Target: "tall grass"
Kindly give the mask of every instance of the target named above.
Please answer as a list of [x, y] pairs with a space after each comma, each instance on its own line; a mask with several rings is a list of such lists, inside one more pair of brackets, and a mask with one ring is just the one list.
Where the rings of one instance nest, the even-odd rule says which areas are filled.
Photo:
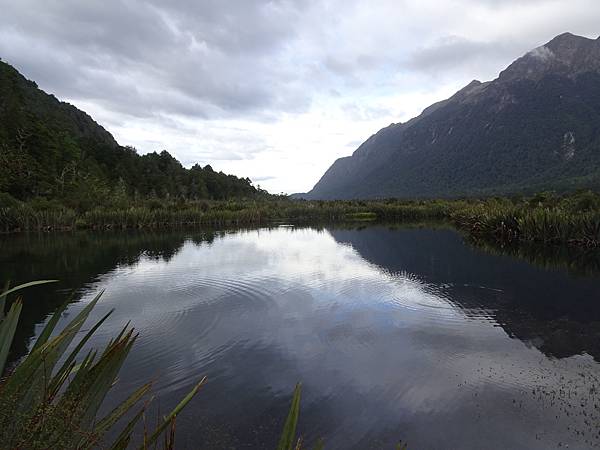
[[265, 200], [248, 202], [234, 201], [223, 202], [211, 201], [179, 203], [173, 202], [133, 204], [127, 207], [110, 208], [100, 207], [85, 211], [78, 212], [60, 205], [42, 209], [26, 204], [0, 205], [0, 232], [89, 229], [150, 229], [193, 225], [214, 226], [229, 226], [260, 225], [278, 221], [288, 221], [297, 223], [334, 222], [353, 220], [379, 220], [440, 219], [446, 216], [450, 206], [439, 202], [419, 203], [410, 202], [318, 201]]
[[552, 208], [540, 207], [530, 209], [514, 207], [492, 207], [484, 205], [476, 207], [458, 210], [451, 213], [451, 218], [458, 227], [468, 232], [472, 237], [492, 240], [501, 243], [536, 242], [547, 244], [563, 244], [593, 247], [600, 246], [600, 212], [595, 211], [575, 213], [556, 207]]
[[[141, 386], [105, 416], [97, 417], [102, 402], [115, 382], [121, 366], [138, 338], [133, 328], [128, 325], [100, 351], [92, 349], [82, 356], [81, 352], [93, 334], [111, 316], [112, 310], [101, 319], [76, 343], [75, 339], [102, 294], [100, 293], [59, 333], [53, 336], [57, 324], [66, 307], [66, 303], [54, 313], [37, 339], [30, 353], [13, 368], [7, 370], [0, 383], [0, 447], [10, 449], [84, 449], [101, 446], [113, 449], [125, 449], [131, 444], [133, 430], [142, 417], [147, 407], [151, 383]], [[4, 291], [0, 296], [0, 374], [5, 372], [9, 349], [16, 331], [23, 303], [20, 298], [13, 302], [5, 315], [5, 303], [7, 296], [30, 286], [52, 282], [52, 280], [29, 283]], [[157, 426], [138, 447], [142, 449], [154, 446], [167, 428], [174, 430], [175, 418], [206, 382], [204, 377], [191, 391]], [[127, 415], [132, 416], [112, 443], [104, 442], [105, 435]], [[172, 432], [165, 435], [165, 447], [173, 447]]]
[[151, 229], [184, 226], [228, 227], [233, 226], [258, 226], [280, 221], [303, 224], [310, 223], [337, 223], [351, 221], [408, 221], [441, 220], [450, 222], [473, 237], [502, 243], [535, 242], [594, 247], [600, 246], [600, 196], [591, 191], [563, 196], [544, 193], [530, 198], [499, 198], [452, 200], [414, 200], [296, 201], [280, 198], [258, 200], [204, 201], [181, 202], [164, 200], [140, 201], [127, 206], [99, 207], [84, 211], [76, 211], [54, 203], [46, 202], [28, 204], [15, 201], [0, 205], [0, 230], [6, 232], [69, 229]]

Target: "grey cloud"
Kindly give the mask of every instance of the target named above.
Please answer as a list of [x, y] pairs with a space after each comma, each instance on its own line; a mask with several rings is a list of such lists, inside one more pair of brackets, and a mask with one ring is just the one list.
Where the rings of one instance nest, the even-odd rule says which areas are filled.
[[[135, 117], [153, 117], [172, 114], [204, 119], [242, 117], [273, 121], [279, 114], [306, 112], [317, 95], [368, 88], [374, 81], [381, 86], [396, 71], [420, 71], [435, 75], [440, 72], [482, 66], [500, 69], [502, 64], [533, 47], [534, 38], [485, 41], [453, 36], [429, 27], [430, 44], [419, 47], [418, 41], [427, 41], [427, 36], [403, 40], [396, 30], [390, 30], [390, 40], [365, 46], [355, 45], [369, 39], [369, 30], [346, 28], [343, 35], [337, 35], [346, 12], [361, 10], [361, 2], [325, 2], [318, 0], [202, 0], [145, 1], [139, 0], [89, 1], [69, 0], [40, 3], [34, 0], [0, 0], [0, 55], [59, 97], [95, 101], [106, 109]], [[456, 3], [456, 10], [478, 7], [496, 8], [517, 5], [517, 0], [461, 0]], [[374, 35], [383, 38], [377, 23], [373, 23]], [[540, 5], [553, 4], [557, 0], [534, 0]], [[581, 15], [578, 20], [588, 25], [590, 15]], [[331, 11], [341, 11], [340, 18], [332, 17]], [[422, 23], [416, 29], [427, 30], [427, 23]]]
[[250, 52], [262, 54], [267, 49], [276, 48], [294, 33], [294, 23], [298, 20], [298, 16], [311, 2], [282, 0], [273, 1], [253, 0], [239, 0], [224, 2], [220, 0], [207, 0], [200, 2], [192, 0], [183, 0], [167, 3], [160, 1], [150, 0], [154, 6], [170, 14], [178, 26], [185, 30], [196, 42], [205, 43], [210, 47], [218, 48], [227, 53], [233, 52], [246, 54]]
[[350, 102], [342, 105], [342, 107], [346, 114], [354, 120], [357, 121], [363, 121], [377, 119], [384, 117], [388, 117], [392, 114], [390, 110], [386, 108], [378, 107], [374, 107], [358, 104], [354, 102]]
[[438, 71], [459, 68], [476, 64], [492, 65], [499, 68], [498, 62], [513, 58], [518, 55], [524, 44], [510, 41], [503, 41], [485, 42], [472, 40], [456, 36], [447, 36], [437, 40], [434, 44], [416, 50], [406, 63], [409, 68], [427, 72], [433, 74]]
[[310, 99], [300, 87], [296, 74], [278, 61], [280, 50], [296, 34], [294, 23], [307, 2], [274, 1], [244, 1], [226, 2], [212, 1], [194, 2], [183, 0], [166, 3], [131, 1], [106, 2], [92, 1], [85, 2], [69, 1], [46, 3], [43, 8], [31, 0], [8, 3], [0, 22], [0, 29], [12, 39], [0, 42], [0, 54], [49, 90], [63, 97], [95, 99], [107, 108], [141, 117], [164, 113], [210, 118], [238, 115], [245, 112], [268, 115], [271, 110], [302, 111], [310, 104]]
[[[494, 7], [500, 8], [505, 7], [512, 7], [515, 5], [523, 5], [523, 0], [468, 0], [468, 2], [481, 5], [481, 4], [488, 5]], [[527, 0], [527, 3], [537, 5], [545, 3], [547, 4], [555, 2], [557, 0]]]
[[359, 54], [351, 57], [352, 58], [343, 58], [335, 54], [331, 54], [326, 56], [324, 63], [325, 68], [335, 74], [344, 76], [350, 73], [357, 71], [364, 70], [371, 67], [376, 66], [381, 63], [381, 59], [376, 55]]
[[346, 147], [353, 149], [355, 149], [359, 147], [363, 142], [362, 140], [355, 140], [348, 142], [346, 145]]

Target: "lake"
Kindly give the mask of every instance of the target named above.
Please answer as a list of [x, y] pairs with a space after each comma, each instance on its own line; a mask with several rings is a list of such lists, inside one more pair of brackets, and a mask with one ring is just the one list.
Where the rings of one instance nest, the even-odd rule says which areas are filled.
[[[100, 347], [130, 321], [141, 334], [104, 409], [147, 380], [155, 380], [156, 405], [164, 412], [173, 405], [205, 374], [209, 382], [187, 407], [177, 421], [177, 448], [275, 448], [296, 382], [302, 382], [303, 390], [299, 429], [308, 444], [323, 436], [327, 449], [393, 448], [398, 441], [408, 442], [408, 448], [507, 449], [589, 448], [600, 444], [600, 277], [595, 270], [574, 271], [568, 267], [587, 268], [573, 255], [562, 265], [530, 263], [510, 255], [487, 253], [467, 243], [453, 229], [442, 227], [407, 227], [321, 228], [282, 226], [272, 228], [216, 232], [184, 231], [156, 233], [88, 233], [3, 236], [0, 259], [3, 278], [16, 282], [47, 278], [61, 279], [57, 286], [32, 288], [25, 294], [25, 307], [11, 358], [22, 356], [49, 316], [74, 288], [74, 301], [65, 313], [64, 324], [102, 289], [107, 289], [89, 321], [97, 320], [113, 307], [115, 312], [96, 334], [90, 345]], [[598, 253], [586, 252], [584, 261], [598, 261]]]

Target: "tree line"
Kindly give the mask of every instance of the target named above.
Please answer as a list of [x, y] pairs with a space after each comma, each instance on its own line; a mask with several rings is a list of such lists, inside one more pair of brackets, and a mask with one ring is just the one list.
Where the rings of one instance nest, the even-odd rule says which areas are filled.
[[214, 171], [210, 165], [203, 167], [197, 164], [188, 169], [166, 151], [157, 152], [141, 155], [134, 148], [120, 146], [109, 133], [84, 112], [41, 91], [34, 82], [27, 80], [12, 67], [0, 60], [0, 165], [2, 172], [0, 179], [0, 192], [22, 201], [40, 198], [56, 201], [73, 208], [86, 209], [94, 206], [139, 199], [169, 199], [196, 200], [203, 199], [218, 200], [266, 195], [264, 191], [254, 187], [249, 179]]

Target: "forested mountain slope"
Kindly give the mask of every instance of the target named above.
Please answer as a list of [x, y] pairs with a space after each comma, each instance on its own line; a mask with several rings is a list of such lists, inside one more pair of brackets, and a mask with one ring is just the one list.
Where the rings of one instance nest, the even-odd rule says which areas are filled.
[[120, 146], [111, 135], [88, 115], [69, 104], [62, 102], [40, 90], [34, 82], [26, 79], [12, 66], [0, 60], [0, 191], [19, 200], [41, 198], [58, 200], [75, 207], [86, 207], [115, 196], [145, 198], [220, 199], [255, 196], [260, 192], [252, 186], [250, 180], [216, 172], [209, 166], [202, 168], [198, 164], [187, 170], [166, 151], [139, 155], [133, 148]]

